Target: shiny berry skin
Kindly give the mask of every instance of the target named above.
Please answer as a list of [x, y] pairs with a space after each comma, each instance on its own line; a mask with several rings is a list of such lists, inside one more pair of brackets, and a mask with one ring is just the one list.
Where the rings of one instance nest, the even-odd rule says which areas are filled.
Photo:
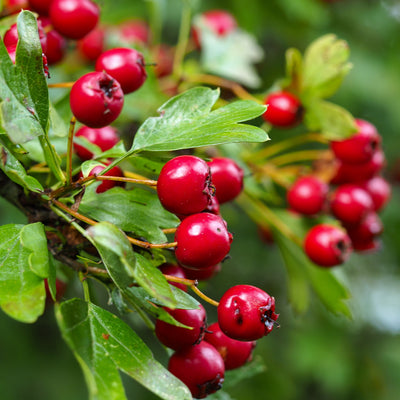
[[221, 329], [228, 337], [241, 341], [251, 341], [259, 339], [271, 332], [279, 315], [275, 313], [275, 299], [262, 290], [254, 286], [248, 285], [236, 285], [227, 290], [221, 298], [217, 309], [218, 315], [218, 322]]
[[160, 172], [157, 184], [157, 192], [161, 203], [166, 210], [176, 214], [189, 215], [203, 211], [211, 202], [211, 198], [213, 189], [211, 185], [210, 169], [206, 162], [198, 157], [188, 155], [184, 155], [173, 158], [165, 164]]
[[297, 124], [302, 118], [302, 105], [299, 99], [294, 95], [288, 92], [282, 91], [272, 93], [267, 96], [264, 102], [268, 107], [264, 114], [262, 116], [265, 121], [277, 127], [291, 127]]
[[[46, 54], [47, 60], [49, 65], [53, 65], [58, 63], [64, 58], [67, 48], [67, 43], [66, 39], [55, 30], [50, 28], [51, 29], [46, 32], [47, 38]], [[44, 29], [51, 26], [51, 22], [49, 18], [40, 16], [38, 19], [41, 23]]]
[[374, 206], [374, 211], [378, 212], [384, 208], [389, 200], [391, 195], [391, 187], [388, 181], [381, 176], [375, 176], [361, 185], [370, 195], [372, 199]]
[[94, 62], [104, 52], [105, 40], [105, 30], [102, 28], [96, 27], [81, 39], [77, 43], [77, 48], [79, 52], [86, 60]]
[[[102, 152], [110, 149], [119, 142], [120, 139], [116, 129], [110, 126], [106, 126], [101, 128], [90, 128], [86, 126], [83, 126], [77, 130], [74, 137], [83, 137], [93, 144], [99, 147]], [[94, 157], [94, 154], [89, 150], [83, 146], [76, 143], [74, 143], [74, 149], [79, 158], [83, 161], [91, 159]]]
[[30, 8], [34, 11], [35, 11], [42, 16], [43, 15], [48, 15], [51, 4], [54, 1], [52, 0], [30, 0], [28, 1]]
[[226, 370], [237, 369], [252, 359], [252, 353], [256, 343], [255, 341], [239, 341], [229, 337], [224, 334], [219, 326], [218, 322], [208, 325], [204, 340], [211, 344], [216, 348], [223, 358]]
[[124, 94], [118, 82], [109, 75], [103, 72], [90, 72], [77, 80], [72, 87], [70, 95], [70, 106], [73, 114], [78, 121], [92, 128], [100, 128], [111, 124], [119, 115], [122, 109], [124, 101]]
[[350, 239], [345, 230], [337, 226], [326, 224], [319, 224], [310, 229], [305, 237], [304, 246], [304, 250], [307, 256], [316, 264], [323, 267], [332, 267], [344, 263], [350, 256], [352, 248]]
[[189, 347], [181, 351], [174, 353], [170, 358], [168, 365], [168, 370], [185, 384], [189, 389], [194, 399], [200, 399], [204, 398], [220, 389], [223, 383], [225, 371], [224, 362], [218, 351], [209, 343], [202, 341], [199, 345]]
[[185, 274], [188, 279], [202, 281], [206, 281], [210, 279], [219, 272], [220, 272], [221, 268], [221, 264], [217, 264], [212, 266], [200, 269], [193, 269], [182, 267], [185, 272]]
[[[122, 182], [115, 181], [109, 180], [103, 180], [96, 190], [96, 193], [102, 193], [114, 187], [119, 186], [123, 187], [126, 185]], [[117, 166], [115, 166], [103, 175], [108, 176], [123, 177], [124, 175], [122, 169]], [[95, 167], [90, 171], [89, 175], [94, 175], [98, 174], [106, 168], [106, 166], [103, 166], [99, 165]]]
[[373, 125], [367, 121], [360, 119], [356, 119], [355, 121], [358, 131], [349, 138], [339, 141], [331, 141], [331, 147], [336, 157], [346, 163], [353, 164], [357, 164], [366, 162], [370, 160], [373, 154], [379, 147], [381, 143], [381, 138], [374, 125]]
[[216, 265], [226, 257], [229, 252], [232, 239], [232, 235], [228, 232], [225, 221], [219, 216], [209, 213], [199, 213], [188, 216], [180, 223], [175, 234], [175, 240], [177, 243], [175, 250], [175, 255], [179, 263], [184, 266], [189, 268], [198, 269], [206, 268], [212, 265]]
[[15, 64], [16, 60], [16, 51], [17, 45], [13, 45], [6, 47], [6, 49], [13, 64]]
[[166, 346], [174, 350], [181, 350], [199, 343], [203, 340], [206, 327], [206, 312], [203, 306], [199, 305], [200, 308], [187, 310], [185, 309], [175, 309], [173, 310], [166, 308], [165, 309], [175, 320], [189, 327], [193, 328], [191, 329], [177, 326], [158, 319], [155, 325], [155, 333], [160, 342]]
[[77, 40], [82, 38], [90, 32], [98, 23], [100, 12], [99, 6], [94, 2], [90, 0], [53, 0], [53, 1], [50, 7], [49, 14], [54, 29], [67, 38]]
[[[165, 263], [160, 266], [159, 267], [160, 271], [165, 275], [169, 275], [175, 277], [185, 279], [187, 278], [186, 275], [184, 268], [175, 264]], [[174, 286], [186, 292], [188, 291], [187, 286], [181, 283], [170, 281], [169, 280], [169, 284]]]
[[289, 189], [287, 193], [287, 200], [290, 207], [297, 212], [306, 215], [314, 215], [323, 211], [327, 201], [327, 196], [329, 189], [328, 185], [316, 177], [312, 176], [304, 176], [297, 179], [293, 185]]
[[220, 158], [214, 158], [210, 161], [208, 163], [211, 173], [211, 181], [215, 188], [215, 195], [219, 203], [222, 204], [230, 201], [237, 197], [241, 192], [243, 188], [243, 177], [244, 173], [242, 168], [238, 166], [236, 162], [228, 158], [218, 157]]
[[119, 82], [124, 93], [127, 94], [132, 92], [140, 88], [148, 77], [144, 65], [144, 59], [142, 54], [136, 50], [131, 48], [115, 48], [104, 52], [98, 58], [95, 65], [95, 69], [98, 71], [104, 71], [114, 78]]
[[345, 224], [356, 224], [360, 222], [368, 212], [373, 211], [373, 202], [371, 197], [368, 192], [358, 185], [352, 184], [344, 184], [337, 188], [332, 195], [330, 205], [331, 211], [334, 216]]

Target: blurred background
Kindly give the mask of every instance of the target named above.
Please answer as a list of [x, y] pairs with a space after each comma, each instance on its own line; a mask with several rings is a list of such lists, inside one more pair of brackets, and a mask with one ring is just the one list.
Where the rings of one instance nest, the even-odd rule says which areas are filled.
[[[227, 9], [236, 17], [241, 27], [254, 35], [265, 51], [265, 58], [258, 66], [265, 91], [284, 74], [284, 53], [289, 46], [303, 50], [311, 41], [326, 33], [334, 33], [349, 43], [353, 68], [340, 90], [332, 100], [349, 110], [355, 117], [370, 120], [383, 136], [383, 146], [388, 162], [385, 175], [393, 185], [392, 200], [381, 215], [385, 226], [382, 250], [375, 254], [355, 255], [340, 271], [340, 276], [351, 290], [352, 297], [349, 301], [353, 314], [352, 320], [330, 314], [316, 298], [305, 315], [294, 316], [287, 301], [285, 267], [276, 246], [261, 241], [255, 225], [234, 205], [225, 205], [222, 212], [236, 238], [230, 256], [222, 272], [203, 287], [209, 296], [217, 299], [229, 287], [238, 283], [254, 284], [265, 289], [276, 298], [281, 328], [258, 342], [255, 354], [259, 373], [236, 383], [233, 376], [225, 389], [236, 400], [270, 399], [287, 400], [311, 399], [326, 400], [394, 400], [400, 398], [400, 232], [400, 212], [398, 206], [400, 199], [400, 154], [399, 149], [400, 99], [400, 2], [396, 0], [246, 0], [205, 0], [196, 2], [197, 12], [218, 8]], [[60, 336], [51, 305], [35, 325], [27, 325], [11, 320], [0, 311], [0, 399], [5, 400], [87, 400], [86, 386], [78, 364]], [[103, 22], [113, 23], [131, 18], [147, 18], [151, 1], [104, 0]], [[181, 10], [181, 0], [153, 1], [164, 6], [164, 39], [172, 45], [176, 40]], [[24, 218], [13, 207], [0, 201], [0, 223], [24, 223]], [[140, 322], [136, 330], [150, 346], [159, 360], [165, 362], [168, 356]], [[129, 399], [156, 399], [131, 380], [125, 379]], [[81, 295], [78, 285], [70, 285], [66, 297]], [[215, 321], [215, 310], [208, 308], [210, 322]]]

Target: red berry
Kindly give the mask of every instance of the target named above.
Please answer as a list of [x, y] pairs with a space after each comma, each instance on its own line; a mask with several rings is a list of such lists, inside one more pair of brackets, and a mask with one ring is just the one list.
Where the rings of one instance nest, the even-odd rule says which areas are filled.
[[375, 212], [369, 212], [357, 226], [351, 226], [346, 228], [349, 236], [352, 242], [352, 245], [355, 250], [361, 249], [362, 250], [370, 243], [374, 241], [377, 237], [381, 235], [383, 231], [383, 226], [382, 222], [379, 217]]
[[17, 45], [13, 45], [6, 47], [6, 49], [13, 64], [15, 64], [16, 60], [16, 51]]
[[54, 1], [52, 0], [30, 0], [28, 1], [30, 8], [34, 11], [35, 11], [42, 16], [43, 15], [48, 15], [51, 4]]
[[[96, 193], [102, 193], [114, 187], [118, 186], [122, 187], [126, 185], [122, 182], [109, 180], [103, 180], [96, 190]], [[124, 175], [122, 169], [117, 166], [115, 166], [103, 175], [108, 176], [123, 177]], [[98, 174], [106, 168], [106, 166], [103, 166], [99, 165], [95, 167], [90, 171], [89, 175], [94, 175]], [[80, 178], [84, 175], [80, 174]]]
[[163, 207], [172, 213], [186, 215], [197, 213], [203, 211], [210, 204], [212, 193], [210, 170], [206, 162], [198, 157], [189, 156], [178, 156], [168, 161], [161, 170], [157, 184], [157, 188], [158, 196]]
[[124, 101], [123, 92], [118, 82], [109, 75], [104, 72], [90, 72], [77, 80], [72, 87], [70, 95], [70, 105], [72, 112], [78, 121], [92, 128], [100, 128], [110, 124], [118, 117], [122, 109]]
[[[186, 276], [185, 270], [181, 266], [173, 264], [167, 263], [163, 263], [159, 268], [161, 272], [165, 275], [169, 275], [175, 277], [184, 279], [188, 278]], [[181, 283], [175, 282], [170, 281], [169, 284], [170, 284], [186, 292], [187, 292], [187, 286]]]
[[[56, 299], [55, 301], [60, 301], [65, 293], [65, 292], [67, 288], [67, 283], [57, 278], [55, 282], [56, 292]], [[46, 303], [50, 303], [53, 302], [53, 300], [50, 291], [47, 279], [44, 279], [45, 288], [46, 294]]]
[[351, 242], [345, 230], [336, 226], [327, 224], [319, 224], [310, 229], [305, 237], [304, 246], [305, 253], [317, 265], [325, 267], [330, 267], [344, 263], [347, 260], [351, 253]]
[[347, 139], [339, 141], [331, 141], [331, 148], [337, 158], [346, 163], [353, 164], [357, 164], [366, 162], [370, 160], [373, 154], [379, 147], [381, 142], [381, 137], [373, 124], [361, 119], [357, 119], [355, 120], [358, 130], [354, 135]]
[[177, 350], [181, 350], [201, 342], [204, 336], [206, 325], [206, 312], [203, 306], [200, 304], [198, 309], [192, 309], [188, 310], [184, 309], [175, 309], [173, 310], [166, 308], [165, 309], [175, 320], [193, 329], [176, 326], [161, 320], [157, 320], [155, 326], [155, 333], [160, 342], [171, 349]]
[[81, 39], [77, 43], [77, 48], [80, 54], [86, 59], [93, 62], [97, 60], [97, 58], [104, 52], [105, 30], [102, 28], [96, 27]]
[[215, 195], [220, 204], [231, 201], [239, 195], [243, 188], [243, 172], [242, 168], [238, 166], [236, 162], [231, 159], [219, 157], [221, 158], [214, 158], [208, 163], [211, 173], [211, 181], [215, 188]]
[[253, 350], [256, 344], [256, 341], [239, 341], [226, 336], [222, 331], [217, 321], [216, 323], [208, 326], [204, 339], [207, 342], [213, 345], [221, 355], [224, 361], [226, 371], [240, 367], [251, 360]]
[[197, 399], [201, 399], [221, 389], [224, 379], [225, 368], [223, 359], [216, 349], [210, 344], [204, 341], [199, 344], [174, 353], [169, 360], [168, 370], [185, 384], [189, 389], [193, 397]]
[[82, 38], [90, 32], [98, 23], [100, 12], [99, 6], [94, 2], [90, 0], [53, 0], [49, 12], [50, 18], [54, 27], [59, 33], [68, 38], [76, 40]]
[[217, 309], [218, 315], [218, 322], [222, 331], [230, 338], [242, 341], [251, 341], [259, 339], [271, 332], [279, 315], [275, 313], [275, 299], [259, 288], [249, 285], [236, 285], [227, 290], [221, 298]]
[[28, 0], [5, 0], [3, 3], [5, 14], [13, 14], [18, 13], [23, 9], [27, 10], [29, 9]]
[[[119, 142], [120, 139], [116, 129], [110, 126], [106, 126], [101, 128], [90, 128], [86, 126], [82, 126], [75, 134], [76, 137], [83, 137], [95, 145], [99, 147], [102, 152], [110, 149]], [[74, 143], [74, 148], [79, 158], [83, 161], [88, 160], [93, 158], [94, 154], [83, 146], [76, 143]]]
[[118, 32], [123, 42], [132, 45], [138, 44], [143, 45], [149, 42], [150, 36], [150, 30], [148, 25], [145, 21], [139, 20], [130, 20], [121, 24], [118, 28]]
[[144, 59], [142, 54], [136, 50], [131, 48], [114, 48], [103, 53], [99, 56], [94, 67], [98, 71], [104, 71], [114, 78], [119, 82], [124, 93], [127, 94], [132, 92], [140, 88], [146, 80], [147, 74], [144, 65]]
[[[4, 35], [4, 36], [3, 40], [6, 47], [10, 47], [18, 44], [18, 31], [17, 24], [15, 23], [8, 29]], [[47, 50], [47, 36], [43, 28], [42, 24], [40, 20], [38, 20], [38, 32], [42, 50], [45, 54]]]
[[319, 213], [324, 209], [327, 200], [327, 196], [329, 189], [328, 185], [316, 177], [312, 176], [304, 176], [297, 179], [293, 185], [289, 189], [287, 193], [287, 198], [289, 206], [296, 212], [306, 215], [314, 215]]
[[229, 252], [232, 239], [232, 237], [227, 230], [226, 223], [221, 217], [214, 214], [206, 213], [199, 213], [191, 215], [184, 219], [178, 227], [175, 236], [175, 240], [177, 244], [175, 251], [176, 258], [180, 264], [189, 268], [198, 269], [206, 268], [211, 265], [215, 265], [222, 261]]
[[283, 91], [281, 92], [276, 92], [269, 94], [265, 100], [265, 104], [269, 106], [263, 116], [264, 120], [275, 126], [282, 127], [291, 127], [301, 121], [303, 108], [300, 101], [294, 94]]
[[173, 48], [165, 44], [161, 44], [154, 49], [154, 54], [156, 66], [154, 67], [155, 75], [159, 78], [167, 76], [171, 74], [173, 70], [174, 53]]
[[200, 269], [194, 269], [182, 267], [185, 272], [185, 274], [188, 279], [202, 281], [206, 281], [210, 279], [221, 270], [221, 264], [217, 264], [212, 266]]
[[[47, 40], [46, 55], [49, 65], [55, 64], [61, 61], [64, 57], [67, 47], [67, 43], [66, 39], [53, 29], [49, 29], [51, 30], [47, 30]], [[38, 20], [40, 20], [43, 28], [49, 27], [51, 26], [51, 22], [49, 18], [44, 17], [40, 16]]]
[[337, 188], [332, 195], [330, 207], [333, 215], [342, 222], [349, 225], [359, 223], [365, 216], [369, 212], [373, 210], [373, 202], [371, 197], [368, 192], [358, 185], [352, 184], [344, 184]]
[[391, 188], [389, 182], [384, 179], [384, 178], [380, 176], [375, 176], [361, 185], [370, 195], [372, 199], [374, 206], [374, 211], [378, 212], [383, 209], [389, 200], [391, 195]]
[[210, 10], [203, 13], [202, 16], [206, 25], [210, 28], [217, 34], [221, 36], [225, 35], [231, 32], [237, 28], [237, 22], [233, 15], [225, 10]]

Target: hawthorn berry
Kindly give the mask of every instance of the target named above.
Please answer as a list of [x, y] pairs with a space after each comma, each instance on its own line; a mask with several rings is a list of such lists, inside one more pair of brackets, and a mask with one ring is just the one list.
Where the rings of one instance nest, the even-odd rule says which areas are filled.
[[161, 203], [166, 210], [176, 214], [187, 215], [197, 213], [203, 211], [211, 202], [213, 191], [211, 184], [210, 168], [205, 161], [197, 157], [188, 155], [182, 155], [174, 158], [168, 161], [161, 169], [157, 184], [157, 192]]
[[128, 20], [121, 24], [118, 28], [118, 34], [123, 42], [130, 45], [136, 45], [138, 44], [143, 45], [149, 42], [150, 36], [150, 29], [147, 23], [142, 20], [136, 19], [134, 20]]
[[67, 43], [66, 39], [55, 30], [51, 28], [51, 23], [50, 19], [46, 17], [40, 16], [38, 19], [41, 23], [43, 27], [47, 29], [47, 33], [46, 34], [47, 38], [46, 55], [49, 66], [55, 64], [61, 61], [64, 57], [67, 47]]
[[264, 102], [268, 107], [262, 116], [265, 121], [277, 127], [290, 127], [296, 125], [302, 118], [303, 109], [299, 98], [293, 94], [285, 91], [270, 93], [266, 98]]
[[231, 201], [239, 195], [243, 188], [243, 169], [237, 165], [235, 161], [229, 158], [221, 157], [217, 157], [208, 162], [211, 173], [211, 181], [215, 188], [215, 195], [219, 204]]
[[[114, 187], [118, 186], [122, 187], [126, 185], [122, 182], [110, 180], [105, 180], [100, 183], [100, 184], [96, 189], [96, 193], [102, 193]], [[116, 166], [112, 168], [103, 175], [107, 176], [122, 177], [124, 176], [123, 172], [120, 167]], [[89, 175], [96, 175], [98, 174], [106, 168], [106, 166], [97, 165], [99, 166], [95, 166], [90, 172]], [[80, 174], [80, 178], [84, 175]]]
[[100, 27], [96, 27], [81, 39], [77, 41], [77, 48], [80, 54], [86, 59], [93, 62], [96, 61], [99, 56], [103, 53], [105, 44], [104, 45], [105, 39], [105, 33], [106, 35], [105, 29]]
[[198, 309], [173, 309], [165, 308], [165, 309], [175, 320], [193, 329], [191, 329], [174, 325], [158, 319], [155, 325], [155, 333], [159, 341], [166, 346], [174, 350], [181, 350], [199, 343], [203, 340], [206, 327], [206, 312], [203, 306], [200, 304]]
[[49, 14], [49, 10], [53, 0], [28, 0], [29, 5], [32, 10], [37, 12], [38, 14], [42, 16], [42, 15], [46, 16]]
[[14, 14], [19, 13], [22, 9], [27, 10], [29, 10], [29, 4], [28, 0], [5, 0], [6, 1], [3, 1], [4, 12], [5, 10], [7, 14]]
[[306, 235], [304, 242], [304, 250], [307, 256], [316, 264], [323, 267], [332, 267], [344, 263], [350, 256], [352, 248], [350, 239], [345, 230], [337, 226], [326, 224], [319, 224], [310, 229]]
[[231, 338], [224, 334], [217, 321], [207, 327], [206, 333], [204, 339], [207, 342], [213, 345], [221, 355], [224, 361], [225, 369], [228, 370], [239, 368], [246, 363], [251, 360], [253, 350], [256, 345], [256, 341], [239, 341]]
[[[179, 278], [186, 279], [187, 277], [184, 268], [178, 265], [169, 263], [165, 263], [160, 266], [159, 267], [160, 271], [165, 275], [168, 275], [173, 276]], [[181, 283], [175, 282], [170, 281], [169, 284], [174, 286], [186, 292], [187, 292], [187, 286]]]
[[175, 353], [171, 356], [168, 365], [168, 370], [185, 384], [189, 389], [193, 397], [197, 399], [202, 399], [222, 388], [225, 372], [224, 362], [218, 351], [209, 343], [203, 341], [195, 346], [191, 346]]
[[358, 131], [353, 135], [350, 138], [338, 141], [332, 141], [330, 144], [332, 150], [337, 158], [346, 163], [353, 164], [357, 164], [366, 162], [370, 160], [374, 152], [379, 148], [381, 141], [381, 137], [375, 127], [375, 126], [367, 121], [360, 119], [356, 119], [355, 121]]
[[391, 187], [388, 181], [381, 176], [375, 176], [361, 185], [370, 195], [372, 199], [374, 206], [374, 211], [378, 212], [383, 209], [389, 200], [391, 195]]
[[[60, 301], [64, 295], [66, 291], [67, 287], [67, 283], [57, 278], [56, 279], [55, 283], [56, 293], [56, 299], [55, 301]], [[44, 279], [45, 288], [46, 294], [46, 303], [51, 303], [54, 301], [52, 297], [50, 291], [50, 290], [47, 279]]]
[[[74, 137], [83, 137], [95, 145], [99, 147], [102, 152], [110, 149], [119, 142], [120, 139], [116, 129], [110, 126], [106, 126], [101, 128], [90, 128], [86, 126], [83, 126], [77, 130]], [[91, 159], [94, 157], [94, 154], [89, 150], [83, 146], [78, 144], [79, 143], [74, 143], [74, 149], [79, 158], [83, 161]]]
[[293, 185], [289, 189], [287, 193], [287, 200], [290, 207], [297, 212], [306, 215], [314, 215], [320, 213], [325, 207], [327, 200], [327, 196], [329, 189], [328, 185], [316, 177], [312, 176], [304, 176], [297, 179]]
[[251, 341], [259, 339], [271, 332], [279, 315], [275, 313], [275, 299], [262, 290], [254, 286], [248, 285], [236, 285], [227, 290], [221, 298], [217, 308], [219, 325], [224, 334], [233, 339], [241, 341]]
[[367, 191], [360, 186], [355, 184], [345, 184], [340, 186], [333, 192], [330, 203], [331, 212], [334, 216], [345, 224], [356, 224], [360, 222], [367, 213], [373, 210], [373, 202], [371, 197]]
[[140, 88], [148, 77], [144, 65], [144, 59], [142, 54], [136, 50], [131, 48], [125, 48], [121, 47], [108, 50], [103, 53], [98, 57], [94, 68], [98, 71], [104, 71], [107, 73], [119, 82], [124, 93], [127, 94], [132, 92]]
[[[4, 35], [3, 42], [6, 47], [10, 47], [18, 44], [18, 31], [17, 24], [15, 23], [8, 29]], [[43, 28], [42, 24], [40, 20], [37, 21], [38, 25], [38, 30], [39, 38], [43, 52], [46, 53], [47, 49], [47, 45], [48, 41], [47, 36]]]
[[175, 250], [175, 255], [179, 263], [187, 268], [200, 269], [209, 267], [211, 265], [215, 265], [222, 261], [229, 252], [232, 239], [232, 235], [228, 232], [226, 223], [220, 216], [209, 213], [198, 213], [189, 216], [182, 221], [178, 227], [175, 234], [175, 240], [177, 243]]
[[221, 270], [221, 264], [216, 264], [218, 265], [214, 265], [200, 269], [194, 269], [182, 267], [185, 273], [185, 274], [188, 279], [202, 281], [206, 281], [210, 279]]
[[53, 0], [50, 6], [49, 15], [54, 29], [67, 38], [77, 40], [82, 38], [90, 32], [98, 23], [100, 12], [99, 6], [93, 0]]
[[72, 87], [70, 95], [70, 104], [71, 110], [77, 120], [82, 123], [92, 128], [100, 128], [110, 124], [118, 117], [122, 109], [124, 101], [124, 95], [119, 83], [113, 78], [105, 72], [90, 72], [78, 79]]

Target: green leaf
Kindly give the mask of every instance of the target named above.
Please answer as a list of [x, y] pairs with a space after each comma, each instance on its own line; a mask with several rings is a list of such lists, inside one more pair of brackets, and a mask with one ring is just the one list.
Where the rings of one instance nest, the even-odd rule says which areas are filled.
[[91, 303], [78, 299], [73, 299], [63, 303], [56, 308], [56, 317], [64, 339], [73, 351], [83, 370], [89, 391], [89, 399], [94, 400], [127, 400], [119, 372], [123, 372], [134, 379], [161, 398], [167, 400], [191, 400], [192, 398], [189, 391], [185, 385], [171, 374], [159, 363], [154, 359], [152, 353], [146, 345], [128, 325], [109, 312]]
[[333, 95], [341, 85], [343, 78], [347, 75], [353, 65], [348, 62], [349, 56], [349, 47], [346, 41], [342, 40], [338, 40], [334, 34], [327, 34], [312, 42], [305, 52], [303, 64], [303, 91], [309, 96], [325, 98]]
[[47, 246], [47, 241], [43, 225], [40, 223], [25, 225], [5, 225], [0, 228], [0, 306], [9, 316], [22, 322], [33, 323], [43, 312], [46, 298], [43, 279], [49, 275], [51, 266], [49, 262]]
[[286, 81], [284, 85], [285, 88], [289, 88], [295, 91], [300, 91], [302, 80], [302, 66], [303, 68], [302, 60], [302, 56], [299, 50], [294, 48], [290, 48], [285, 52], [286, 62]]
[[113, 223], [123, 230], [128, 232], [132, 232], [134, 236], [143, 237], [153, 243], [161, 243], [166, 242], [166, 237], [162, 230], [164, 228], [172, 228], [177, 226], [179, 222], [177, 217], [163, 209], [158, 199], [156, 192], [138, 188], [131, 190], [125, 190], [121, 188], [114, 188], [103, 193], [96, 193], [93, 184], [87, 188], [79, 207], [80, 212], [98, 221], [107, 221]]
[[114, 225], [108, 222], [101, 222], [91, 227], [87, 230], [87, 234], [93, 241], [101, 256], [103, 262], [109, 274], [119, 289], [123, 291], [127, 289], [135, 281], [142, 287], [153, 297], [157, 299], [169, 307], [173, 307], [177, 304], [168, 283], [160, 271], [141, 255], [133, 252], [132, 247], [125, 234]]
[[13, 181], [29, 190], [36, 192], [44, 191], [42, 185], [33, 177], [27, 174], [25, 169], [15, 156], [5, 147], [0, 144], [0, 167], [5, 174]]
[[213, 111], [211, 110], [219, 96], [219, 90], [214, 90], [198, 86], [172, 98], [159, 108], [160, 116], [148, 118], [139, 129], [136, 134], [131, 152], [147, 150], [156, 151], [166, 151], [235, 142], [260, 142], [268, 140], [267, 133], [258, 127], [237, 123], [256, 118], [265, 112], [266, 107], [251, 101], [246, 100], [234, 102]]
[[339, 140], [344, 139], [354, 134], [357, 130], [353, 116], [344, 108], [335, 104], [323, 100], [315, 99], [315, 100], [306, 105], [306, 112], [303, 120], [310, 130], [319, 130], [324, 137], [329, 140]]

